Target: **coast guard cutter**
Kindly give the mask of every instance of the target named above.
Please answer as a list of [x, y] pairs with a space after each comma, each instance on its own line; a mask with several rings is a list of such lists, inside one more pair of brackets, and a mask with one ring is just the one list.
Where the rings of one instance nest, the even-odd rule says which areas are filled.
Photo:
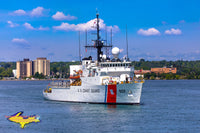
[[[110, 104], [139, 104], [141, 96], [143, 81], [135, 80], [134, 75], [134, 68], [128, 58], [126, 59], [119, 59], [119, 55], [120, 51], [119, 48], [115, 47], [113, 49], [111, 45], [105, 45], [101, 39], [99, 33], [100, 30], [99, 25], [100, 20], [99, 15], [97, 12], [96, 17], [96, 22], [97, 38], [98, 39], [94, 40], [94, 45], [86, 45], [85, 48], [95, 48], [97, 51], [97, 60], [93, 61], [91, 55], [87, 58], [83, 58], [80, 65], [70, 65], [70, 80], [63, 82], [64, 81], [54, 82], [50, 83], [46, 89], [43, 92], [44, 97], [49, 100], [61, 101], [72, 102], [95, 103]], [[102, 50], [104, 48], [112, 48], [112, 52], [113, 59], [106, 57]]]

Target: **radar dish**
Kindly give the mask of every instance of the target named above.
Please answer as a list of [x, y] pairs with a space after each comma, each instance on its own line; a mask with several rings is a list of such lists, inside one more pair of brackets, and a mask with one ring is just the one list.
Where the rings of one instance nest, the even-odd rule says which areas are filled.
[[112, 55], [113, 53], [114, 58], [118, 58], [120, 51], [118, 47], [114, 47], [112, 50]]

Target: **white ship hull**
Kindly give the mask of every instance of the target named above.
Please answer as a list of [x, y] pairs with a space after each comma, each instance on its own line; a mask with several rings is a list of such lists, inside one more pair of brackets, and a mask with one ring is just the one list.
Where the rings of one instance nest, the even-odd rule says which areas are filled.
[[94, 103], [113, 104], [139, 104], [140, 102], [141, 93], [142, 89], [142, 83], [133, 83], [129, 84], [121, 84], [103, 85], [83, 86], [70, 86], [70, 88], [52, 88], [52, 89], [51, 93], [43, 92], [44, 97], [49, 100], [61, 101], [70, 102], [75, 102]]

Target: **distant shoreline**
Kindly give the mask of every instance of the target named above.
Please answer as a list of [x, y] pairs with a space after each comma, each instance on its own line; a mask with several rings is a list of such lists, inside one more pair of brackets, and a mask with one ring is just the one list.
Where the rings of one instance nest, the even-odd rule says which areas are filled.
[[[57, 81], [66, 80], [70, 80], [68, 79], [55, 79], [57, 80], [53, 79], [55, 80], [49, 79], [40, 79], [36, 80], [0, 80], [1, 81]], [[161, 80], [159, 81], [168, 80], [166, 81], [173, 80], [177, 80], [175, 81], [180, 80], [200, 80], [200, 79], [145, 79], [145, 81], [157, 81]]]
[[1, 81], [55, 81], [66, 80], [70, 80], [68, 79], [52, 79], [54, 80], [50, 79], [42, 79], [28, 80], [17, 80], [19, 79], [13, 80], [2, 80], [4, 79], [0, 80]]

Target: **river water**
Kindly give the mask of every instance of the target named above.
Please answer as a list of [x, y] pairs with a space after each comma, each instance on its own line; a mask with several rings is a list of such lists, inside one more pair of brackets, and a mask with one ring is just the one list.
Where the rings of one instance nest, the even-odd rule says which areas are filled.
[[[143, 91], [142, 89], [141, 105], [111, 105], [95, 104], [75, 103], [59, 102], [44, 100], [42, 93], [43, 88], [45, 88], [49, 81], [0, 81], [0, 133], [19, 133], [17, 132], [26, 133], [68, 133], [87, 132], [91, 133], [102, 132], [124, 132], [147, 133], [200, 133], [200, 80], [154, 80], [156, 81], [149, 80], [144, 83]], [[23, 111], [26, 116], [35, 114], [40, 116], [41, 122], [28, 124], [24, 129], [21, 129], [19, 124], [8, 121], [4, 116], [10, 116], [20, 111]]]

